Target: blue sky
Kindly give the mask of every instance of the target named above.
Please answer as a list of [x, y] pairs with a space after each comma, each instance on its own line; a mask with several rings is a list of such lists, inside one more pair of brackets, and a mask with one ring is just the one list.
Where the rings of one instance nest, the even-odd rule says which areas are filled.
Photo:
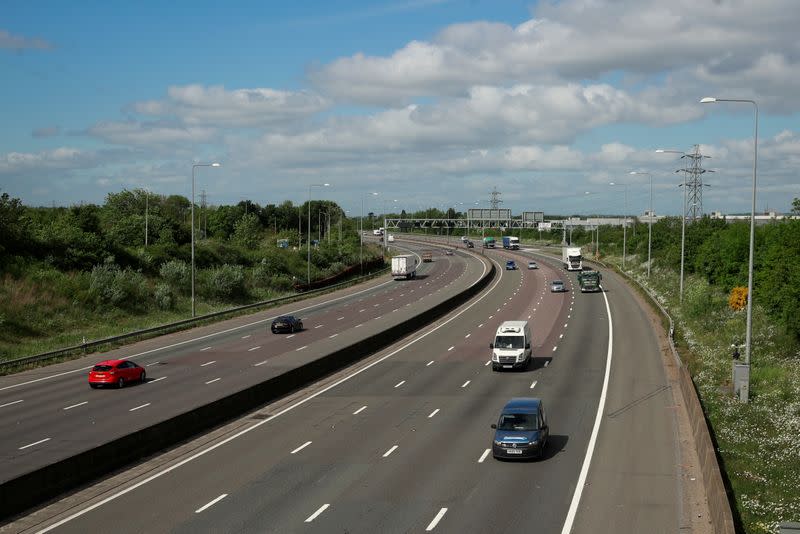
[[[0, 28], [0, 67], [5, 75], [0, 91], [4, 111], [0, 129], [0, 188], [32, 205], [101, 202], [107, 193], [144, 186], [162, 194], [190, 194], [191, 162], [218, 159], [224, 166], [199, 175], [212, 203], [231, 203], [247, 197], [262, 204], [306, 199], [307, 184], [327, 180], [335, 185], [324, 193], [357, 216], [362, 194], [373, 190], [409, 210], [485, 203], [495, 185], [503, 194], [505, 208], [563, 213], [620, 213], [622, 196], [607, 184], [636, 169], [655, 172], [656, 212], [677, 214], [682, 207], [675, 189], [677, 161], [652, 153], [656, 147], [686, 150], [699, 143], [715, 173], [705, 197], [705, 210], [745, 211], [749, 205], [753, 121], [750, 107], [732, 104], [699, 105], [702, 95], [754, 98], [759, 101], [759, 207], [787, 212], [793, 197], [800, 197], [800, 139], [797, 131], [800, 46], [795, 35], [800, 17], [791, 0], [695, 2], [645, 0], [530, 2], [408, 0], [351, 2], [237, 2], [230, 6], [212, 2], [5, 2]], [[642, 176], [631, 176], [631, 211], [642, 212], [648, 197]]]

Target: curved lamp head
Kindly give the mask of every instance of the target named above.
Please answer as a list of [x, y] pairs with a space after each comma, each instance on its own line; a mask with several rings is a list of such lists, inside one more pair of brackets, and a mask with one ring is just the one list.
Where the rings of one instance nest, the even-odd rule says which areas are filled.
[[211, 164], [211, 167], [220, 167], [221, 165], [220, 163], [216, 162], [215, 162]]
[[717, 98], [713, 97], [705, 97], [700, 100], [700, 103], [713, 103], [717, 102]]

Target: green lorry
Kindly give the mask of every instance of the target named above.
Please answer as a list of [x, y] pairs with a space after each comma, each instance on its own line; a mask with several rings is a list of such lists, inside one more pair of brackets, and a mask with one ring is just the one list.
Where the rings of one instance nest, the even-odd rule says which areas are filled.
[[602, 279], [602, 275], [597, 271], [589, 270], [580, 272], [577, 277], [581, 292], [594, 292], [601, 291], [600, 283]]

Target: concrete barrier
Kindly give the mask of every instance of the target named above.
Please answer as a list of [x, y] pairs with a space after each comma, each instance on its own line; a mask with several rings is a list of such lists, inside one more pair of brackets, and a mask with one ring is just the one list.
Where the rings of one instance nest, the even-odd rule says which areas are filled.
[[8, 519], [74, 488], [88, 483], [112, 471], [117, 470], [195, 436], [214, 427], [243, 415], [320, 379], [376, 352], [443, 316], [467, 301], [487, 286], [496, 274], [494, 263], [490, 263], [490, 269], [480, 280], [462, 292], [411, 318], [388, 329], [270, 379], [136, 432], [122, 437], [6, 482], [0, 485], [0, 520]]

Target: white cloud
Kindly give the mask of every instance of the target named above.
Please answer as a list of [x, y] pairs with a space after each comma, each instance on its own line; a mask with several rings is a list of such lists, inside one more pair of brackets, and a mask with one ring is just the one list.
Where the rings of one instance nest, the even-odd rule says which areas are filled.
[[211, 141], [215, 134], [215, 130], [207, 127], [194, 127], [175, 125], [158, 122], [138, 122], [134, 121], [116, 122], [111, 121], [95, 124], [87, 130], [87, 134], [113, 144], [139, 146], [156, 146], [180, 144], [206, 143]]
[[0, 49], [10, 49], [20, 51], [27, 49], [35, 49], [46, 50], [54, 47], [48, 42], [39, 38], [31, 38], [12, 34], [6, 30], [0, 29]]
[[240, 127], [262, 126], [301, 119], [326, 109], [329, 104], [323, 97], [305, 91], [293, 92], [262, 88], [228, 90], [220, 86], [189, 85], [168, 87], [168, 99], [160, 101], [144, 101], [133, 104], [132, 109], [141, 114], [155, 116], [173, 116], [188, 125], [202, 125]]

